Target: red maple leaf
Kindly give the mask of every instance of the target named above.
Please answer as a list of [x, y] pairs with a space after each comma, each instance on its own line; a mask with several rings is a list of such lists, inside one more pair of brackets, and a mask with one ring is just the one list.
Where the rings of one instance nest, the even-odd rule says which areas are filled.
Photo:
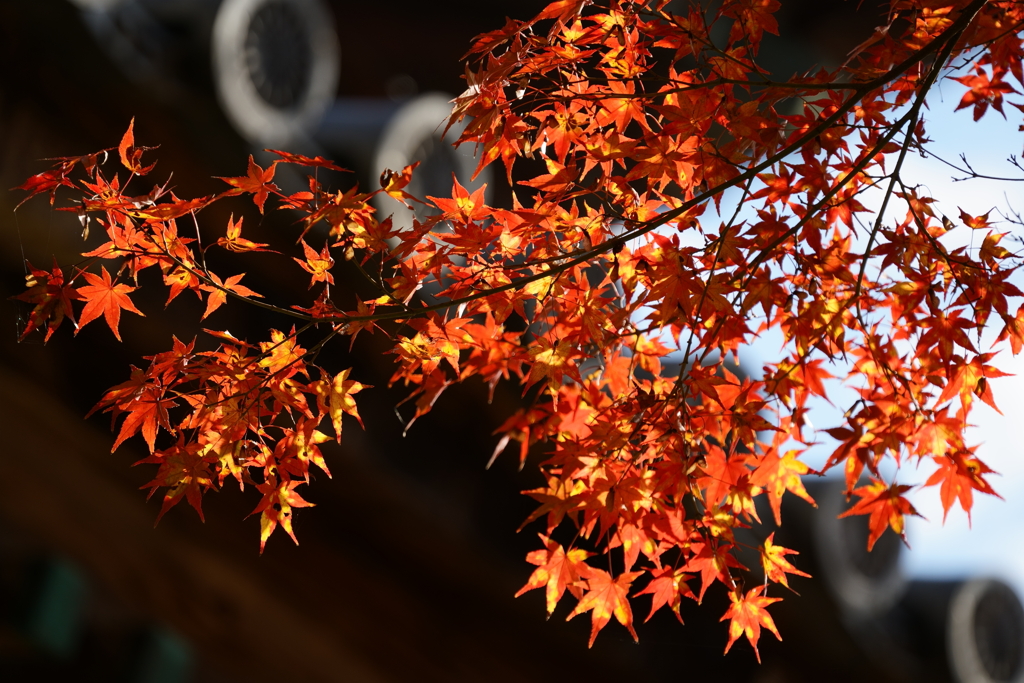
[[71, 300], [81, 298], [70, 283], [65, 284], [63, 272], [54, 261], [53, 270], [49, 272], [34, 268], [30, 263], [26, 262], [26, 266], [30, 272], [26, 279], [29, 290], [11, 297], [35, 305], [19, 337], [19, 341], [24, 340], [33, 330], [46, 326], [46, 334], [43, 340], [47, 342], [66, 316], [75, 324]]
[[310, 157], [304, 155], [291, 153], [273, 149], [267, 149], [263, 151], [270, 152], [279, 156], [282, 163], [287, 163], [309, 167], [321, 167], [340, 172], [351, 172], [337, 165], [333, 161], [320, 156]]
[[271, 182], [274, 177], [278, 161], [274, 161], [266, 170], [259, 166], [250, 154], [248, 164], [247, 175], [236, 177], [217, 177], [235, 188], [224, 193], [224, 197], [250, 193], [254, 195], [253, 200], [262, 214], [266, 200], [271, 192], [279, 193], [279, 188]]
[[112, 412], [115, 420], [122, 413], [128, 413], [110, 452], [115, 451], [123, 442], [141, 431], [151, 453], [155, 451], [155, 440], [160, 427], [171, 433], [175, 432], [169, 422], [168, 410], [176, 405], [173, 399], [165, 397], [166, 392], [159, 380], [154, 381], [152, 375], [155, 371], [152, 367], [148, 373], [133, 367], [131, 377], [128, 381], [112, 387], [96, 405], [89, 412], [86, 417], [101, 409], [105, 412]]
[[199, 453], [201, 446], [194, 442], [186, 444], [180, 440], [174, 447], [155, 453], [135, 464], [154, 463], [159, 465], [158, 471], [154, 479], [141, 488], [150, 488], [149, 497], [159, 488], [167, 487], [156, 521], [160, 520], [166, 512], [176, 505], [184, 497], [197, 512], [201, 520], [205, 521], [201, 505], [202, 494], [213, 485], [213, 475], [209, 465]]
[[50, 204], [54, 204], [57, 187], [63, 186], [75, 188], [75, 186], [66, 176], [69, 170], [61, 164], [53, 169], [36, 174], [27, 179], [24, 183], [11, 189], [24, 190], [30, 193], [15, 206], [15, 210], [35, 195], [45, 192], [50, 192]]
[[144, 316], [142, 312], [137, 309], [127, 295], [136, 289], [125, 284], [114, 284], [108, 272], [103, 266], [101, 269], [102, 277], [89, 273], [83, 273], [84, 278], [91, 284], [76, 289], [77, 294], [86, 301], [85, 306], [81, 313], [78, 330], [102, 314], [117, 339], [121, 341], [118, 326], [122, 309]]
[[122, 164], [132, 173], [140, 176], [148, 174], [155, 166], [156, 162], [146, 167], [141, 166], [141, 159], [143, 152], [154, 148], [148, 147], [136, 147], [134, 143], [134, 136], [133, 132], [134, 122], [134, 117], [131, 122], [120, 143], [118, 149]]
[[977, 66], [975, 75], [951, 78], [970, 88], [970, 89], [962, 98], [955, 110], [962, 109], [974, 105], [973, 117], [975, 121], [979, 120], [984, 114], [990, 104], [1005, 117], [1002, 106], [1004, 93], [1017, 92], [1010, 84], [1002, 80], [1002, 72], [994, 70], [994, 77], [990, 79], [983, 67]]

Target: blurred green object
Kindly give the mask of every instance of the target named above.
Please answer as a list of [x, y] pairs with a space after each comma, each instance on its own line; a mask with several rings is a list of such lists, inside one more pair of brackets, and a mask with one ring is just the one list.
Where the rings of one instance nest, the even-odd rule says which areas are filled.
[[195, 657], [190, 645], [175, 634], [163, 628], [154, 628], [148, 633], [143, 645], [136, 674], [132, 678], [133, 683], [184, 683], [191, 679]]
[[82, 629], [82, 618], [87, 589], [86, 579], [74, 565], [59, 559], [49, 559], [40, 564], [35, 590], [30, 592], [24, 623], [25, 633], [38, 647], [53, 656], [63, 659], [71, 658], [76, 652]]

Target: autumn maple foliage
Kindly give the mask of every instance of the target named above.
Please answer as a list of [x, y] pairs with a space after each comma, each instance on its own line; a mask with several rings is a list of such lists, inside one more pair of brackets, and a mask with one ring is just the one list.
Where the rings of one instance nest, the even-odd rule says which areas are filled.
[[[892, 0], [879, 29], [841, 67], [779, 77], [758, 66], [760, 40], [776, 30], [776, 0], [725, 0], [709, 9], [700, 3], [560, 0], [529, 21], [513, 21], [476, 39], [467, 57], [467, 90], [455, 100], [452, 121], [468, 120], [461, 141], [477, 146], [481, 168], [496, 163], [513, 181], [513, 167], [525, 157], [542, 161], [547, 171], [514, 185], [512, 206], [496, 207], [455, 183], [450, 197], [412, 197], [406, 191], [413, 168], [384, 173], [380, 188], [329, 192], [316, 181], [316, 167], [337, 168], [331, 161], [280, 152], [266, 169], [254, 162], [219, 195], [183, 200], [158, 184], [141, 196], [132, 192], [154, 168], [130, 127], [116, 150], [63, 159], [20, 186], [30, 194], [72, 195], [68, 209], [104, 238], [71, 267], [32, 268], [27, 291], [17, 297], [33, 306], [24, 334], [52, 335], [66, 318], [79, 329], [102, 315], [116, 337], [121, 313], [142, 314], [131, 301], [142, 270], [159, 269], [172, 299], [189, 289], [206, 301], [205, 318], [226, 304], [249, 303], [276, 312], [282, 323], [259, 339], [239, 339], [222, 330], [169, 346], [104, 395], [94, 410], [113, 414], [120, 424], [114, 447], [141, 433], [156, 473], [149, 487], [163, 496], [161, 515], [184, 498], [201, 514], [202, 496], [233, 481], [258, 490], [262, 546], [279, 525], [293, 538], [292, 510], [304, 506], [311, 468], [329, 471], [321, 445], [342, 435], [343, 413], [358, 419], [359, 370], [325, 366], [323, 349], [364, 334], [385, 335], [394, 347], [394, 384], [407, 386], [418, 419], [456, 382], [521, 383], [525, 405], [500, 427], [495, 457], [516, 441], [514, 458], [542, 452], [545, 487], [525, 492], [539, 503], [529, 521], [542, 520], [541, 546], [526, 558], [536, 568], [521, 592], [543, 588], [549, 614], [569, 592], [577, 602], [569, 617], [591, 612], [593, 640], [613, 617], [634, 634], [634, 606], [674, 610], [720, 585], [730, 596], [728, 649], [743, 635], [755, 648], [762, 628], [777, 633], [768, 609], [799, 570], [770, 534], [787, 491], [812, 503], [802, 483], [810, 401], [843, 384], [859, 395], [827, 431], [836, 444], [823, 470], [840, 467], [856, 503], [847, 514], [867, 515], [871, 546], [888, 527], [902, 535], [909, 487], [883, 475], [882, 463], [937, 465], [924, 486], [936, 486], [946, 512], [958, 501], [969, 512], [974, 491], [995, 494], [965, 433], [976, 400], [994, 406], [995, 348], [981, 348], [981, 329], [994, 325], [1015, 354], [1024, 346], [1024, 308], [1010, 302], [1024, 295], [1009, 279], [1020, 261], [985, 215], [938, 216], [933, 199], [903, 168], [907, 154], [928, 153], [926, 94], [944, 78], [967, 87], [957, 108], [973, 108], [973, 119], [1002, 114], [1023, 85], [1021, 35], [1024, 5], [1011, 1]], [[243, 203], [225, 227], [203, 222], [205, 206], [250, 196], [259, 212], [282, 209], [295, 217], [295, 231], [276, 245], [245, 239]], [[284, 306], [260, 299], [275, 283], [242, 281], [246, 253], [274, 249], [286, 267], [309, 275], [309, 296]], [[787, 341], [777, 360], [747, 377], [734, 364], [754, 340], [773, 329]], [[398, 229], [370, 203], [381, 192], [422, 210], [410, 229]], [[332, 267], [345, 260], [359, 267], [378, 291], [363, 299], [335, 283]], [[286, 195], [273, 181], [282, 163], [312, 169], [307, 190]], [[742, 565], [737, 531], [762, 525], [759, 568]], [[238, 268], [216, 274], [205, 265], [210, 249], [236, 253]], [[974, 248], [953, 248], [944, 235], [974, 230]], [[775, 519], [759, 519], [759, 496]]]

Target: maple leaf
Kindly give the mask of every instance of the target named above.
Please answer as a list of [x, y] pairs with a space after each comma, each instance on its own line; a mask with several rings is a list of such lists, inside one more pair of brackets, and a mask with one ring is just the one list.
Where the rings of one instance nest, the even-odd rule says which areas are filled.
[[768, 579], [789, 588], [788, 582], [787, 573], [810, 578], [810, 575], [796, 568], [784, 557], [788, 554], [799, 554], [798, 552], [774, 544], [774, 531], [765, 541], [760, 549], [762, 566]]
[[336, 434], [336, 439], [340, 444], [342, 431], [342, 413], [346, 413], [356, 418], [362, 428], [363, 424], [353, 395], [364, 389], [372, 387], [348, 378], [351, 368], [339, 372], [333, 379], [325, 378], [316, 384], [317, 399], [320, 411], [329, 415]]
[[199, 515], [201, 520], [205, 521], [201, 503], [203, 493], [213, 486], [213, 477], [210, 465], [199, 453], [201, 446], [197, 443], [184, 444], [180, 438], [178, 443], [170, 449], [155, 453], [135, 464], [155, 463], [160, 466], [154, 479], [142, 487], [150, 489], [149, 497], [160, 487], [168, 488], [156, 519], [157, 524], [165, 513], [177, 504], [184, 497]]
[[150, 374], [153, 370], [145, 372], [133, 366], [130, 380], [111, 388], [86, 416], [88, 417], [101, 408], [106, 412], [112, 412], [115, 420], [121, 413], [127, 413], [111, 451], [114, 452], [123, 442], [141, 431], [151, 453], [155, 452], [155, 441], [160, 427], [173, 434], [174, 430], [170, 424], [168, 411], [176, 405], [174, 399], [165, 397], [166, 389], [153, 379]]
[[[314, 318], [321, 319], [341, 319], [346, 317], [346, 314], [336, 307], [327, 290], [323, 288], [312, 306], [308, 307], [303, 307], [296, 305], [291, 306], [293, 309], [307, 314]], [[368, 326], [372, 329], [375, 325], [371, 322]]]
[[1001, 410], [996, 406], [987, 378], [994, 377], [1007, 376], [1007, 374], [985, 363], [992, 358], [995, 354], [981, 354], [972, 358], [970, 362], [959, 362], [951, 379], [945, 386], [938, 399], [939, 404], [943, 403], [958, 395], [964, 410], [968, 409], [976, 395], [984, 402], [1001, 414]]
[[270, 330], [271, 342], [260, 342], [261, 357], [259, 361], [259, 366], [265, 368], [272, 374], [288, 372], [289, 375], [294, 374], [300, 370], [304, 349], [298, 345], [294, 328], [287, 335], [278, 330]]
[[180, 293], [186, 290], [190, 290], [194, 292], [201, 298], [201, 289], [202, 283], [197, 274], [190, 268], [181, 266], [177, 266], [164, 275], [164, 282], [169, 288], [168, 296], [165, 306], [170, 304]]
[[955, 110], [959, 110], [974, 105], [973, 117], [976, 122], [983, 116], [990, 104], [1005, 117], [1002, 106], [1004, 93], [1017, 92], [1010, 84], [1003, 81], [1000, 73], [996, 72], [991, 80], [984, 68], [977, 66], [975, 75], [951, 78], [970, 88], [964, 95]]
[[25, 325], [19, 336], [20, 342], [36, 329], [46, 326], [44, 342], [48, 341], [66, 316], [76, 325], [71, 301], [82, 298], [70, 283], [65, 283], [63, 272], [54, 261], [53, 270], [49, 272], [34, 268], [30, 263], [26, 262], [26, 267], [29, 271], [26, 281], [28, 290], [11, 298], [33, 304], [33, 308]]
[[[482, 186], [470, 194], [467, 189], [460, 184], [453, 174], [452, 198], [426, 197], [443, 212], [446, 219], [454, 219], [466, 222], [481, 220], [490, 214], [490, 210], [485, 203], [486, 186]], [[398, 178], [392, 178], [390, 182], [400, 182], [405, 179], [400, 175]], [[402, 173], [411, 174], [413, 167], [407, 167]]]
[[531, 574], [527, 583], [514, 596], [518, 597], [530, 590], [544, 587], [547, 613], [551, 615], [567, 588], [579, 599], [583, 595], [580, 585], [583, 577], [589, 574], [590, 569], [585, 563], [585, 559], [592, 554], [580, 548], [572, 548], [567, 553], [561, 545], [542, 534], [538, 534], [546, 547], [540, 550], [532, 551], [527, 555], [527, 561], [539, 567]]
[[263, 296], [246, 287], [238, 284], [244, 275], [244, 273], [228, 277], [224, 282], [215, 273], [209, 273], [209, 278], [213, 281], [214, 285], [200, 285], [201, 290], [209, 292], [206, 309], [200, 320], [205, 319], [218, 308], [226, 302], [229, 291], [244, 297], [256, 297], [261, 298]]
[[984, 478], [984, 474], [996, 474], [988, 466], [970, 452], [948, 454], [942, 457], [932, 457], [939, 468], [926, 480], [925, 487], [941, 484], [940, 497], [943, 507], [943, 524], [955, 500], [959, 499], [962, 509], [967, 513], [969, 524], [973, 500], [972, 490], [977, 490], [987, 494], [1002, 498]]
[[138, 209], [131, 212], [133, 216], [152, 221], [168, 221], [200, 210], [214, 201], [214, 196], [203, 197], [187, 200], [179, 200], [171, 193], [172, 201], [154, 205], [148, 208]]
[[265, 547], [266, 542], [279, 524], [286, 532], [297, 546], [298, 542], [293, 530], [292, 521], [294, 508], [311, 507], [315, 505], [305, 500], [295, 491], [296, 487], [306, 482], [300, 481], [283, 481], [279, 483], [270, 481], [256, 487], [259, 492], [263, 494], [263, 498], [250, 515], [260, 513], [261, 540], [260, 549], [261, 555]]
[[628, 595], [632, 581], [644, 572], [626, 572], [614, 578], [609, 573], [599, 569], [589, 568], [586, 576], [587, 590], [573, 611], [568, 615], [567, 620], [588, 611], [592, 611], [592, 628], [588, 647], [592, 647], [597, 635], [607, 624], [613, 615], [630, 633], [637, 642], [638, 637], [633, 626], [633, 617]]
[[380, 184], [385, 193], [412, 209], [412, 206], [405, 200], [414, 198], [403, 189], [408, 186], [412, 179], [412, 172], [422, 163], [417, 161], [413, 164], [405, 167], [400, 172], [396, 172], [386, 169], [380, 174]]
[[311, 288], [316, 282], [324, 282], [328, 284], [334, 284], [333, 276], [329, 271], [334, 266], [334, 261], [330, 253], [329, 247], [325, 245], [323, 249], [319, 254], [305, 243], [305, 241], [301, 241], [305, 255], [305, 261], [295, 258], [294, 259], [303, 269], [312, 274], [312, 276], [309, 287]]
[[249, 158], [247, 175], [238, 177], [217, 177], [235, 188], [224, 193], [225, 197], [249, 193], [254, 195], [253, 200], [260, 212], [264, 213], [264, 205], [270, 193], [279, 193], [279, 188], [271, 182], [274, 177], [278, 161], [274, 161], [266, 170], [259, 166], [250, 154]]
[[264, 248], [269, 244], [260, 243], [256, 243], [241, 237], [241, 232], [243, 220], [241, 216], [237, 222], [233, 221], [233, 213], [229, 218], [226, 230], [226, 236], [217, 239], [216, 244], [229, 251], [240, 253], [255, 251], [272, 251]]
[[728, 544], [716, 545], [707, 542], [700, 541], [691, 544], [690, 548], [693, 553], [683, 569], [690, 572], [699, 572], [702, 580], [702, 585], [697, 599], [699, 604], [702, 601], [707, 589], [717, 580], [730, 586], [732, 582], [728, 571], [729, 567], [743, 568], [741, 564], [730, 553], [732, 545]]
[[294, 429], [284, 429], [284, 436], [278, 440], [274, 452], [274, 458], [279, 462], [279, 467], [296, 478], [301, 478], [309, 484], [309, 465], [314, 464], [330, 477], [332, 477], [318, 444], [328, 442], [330, 437], [316, 429], [321, 421], [315, 418], [301, 417], [297, 422]]
[[990, 227], [988, 217], [991, 211], [987, 212], [980, 216], [973, 216], [967, 213], [960, 207], [960, 219], [966, 226], [974, 230], [983, 229]]
[[684, 623], [680, 613], [681, 597], [687, 597], [697, 601], [697, 597], [692, 592], [686, 582], [693, 577], [682, 570], [667, 566], [659, 569], [651, 570], [652, 579], [643, 590], [635, 595], [651, 594], [652, 598], [652, 603], [650, 611], [645, 621], [649, 621], [656, 611], [668, 604], [680, 623]]
[[572, 344], [559, 339], [553, 343], [545, 337], [541, 337], [537, 341], [535, 346], [529, 350], [532, 362], [531, 371], [526, 384], [532, 384], [546, 378], [550, 389], [554, 391], [561, 385], [563, 378], [567, 375], [574, 378], [579, 377], [579, 372], [573, 360], [574, 349]]
[[909, 485], [887, 485], [879, 480], [872, 480], [871, 484], [854, 489], [852, 493], [860, 498], [856, 504], [838, 517], [843, 518], [854, 515], [870, 515], [868, 522], [870, 532], [867, 545], [868, 552], [888, 527], [893, 529], [906, 543], [905, 532], [905, 515], [921, 516], [902, 494], [911, 489]]
[[771, 617], [765, 608], [769, 605], [779, 601], [779, 598], [770, 598], [761, 595], [765, 586], [759, 586], [752, 589], [743, 596], [738, 590], [730, 593], [731, 604], [721, 621], [729, 619], [729, 639], [725, 649], [725, 654], [729, 651], [735, 641], [744, 634], [754, 649], [757, 660], [760, 664], [760, 657], [757, 645], [762, 627], [766, 628], [774, 634], [780, 641], [782, 640]]
[[804, 463], [798, 460], [799, 452], [795, 450], [789, 450], [780, 458], [773, 447], [763, 458], [751, 477], [751, 483], [765, 489], [777, 525], [781, 525], [781, 501], [784, 493], [788, 490], [816, 507], [816, 503], [807, 492], [800, 477], [809, 472], [809, 467]]
[[535, 19], [537, 21], [553, 18], [565, 23], [571, 18], [579, 14], [583, 7], [590, 0], [557, 0], [548, 5], [539, 13]]
[[118, 150], [121, 162], [133, 175], [143, 176], [149, 173], [156, 166], [155, 162], [149, 166], [145, 167], [141, 166], [141, 159], [143, 152], [154, 148], [148, 147], [136, 147], [134, 141], [134, 135], [133, 131], [134, 123], [133, 117], [128, 128], [123, 137], [119, 145]]
[[39, 193], [50, 192], [50, 204], [54, 204], [57, 188], [62, 186], [75, 188], [75, 184], [66, 178], [68, 170], [62, 165], [53, 169], [33, 175], [20, 185], [12, 189], [24, 190], [29, 193], [16, 205], [16, 209]]
[[705, 502], [708, 506], [717, 507], [726, 497], [737, 483], [741, 477], [747, 475], [749, 471], [744, 462], [744, 458], [740, 457], [728, 458], [723, 450], [713, 446], [706, 455], [703, 469], [706, 476], [702, 477], [698, 480], [700, 486], [705, 488]]
[[121, 341], [119, 330], [120, 313], [122, 309], [144, 316], [142, 312], [137, 309], [128, 296], [136, 288], [123, 284], [114, 284], [105, 267], [101, 267], [102, 278], [87, 272], [82, 275], [90, 284], [77, 289], [76, 292], [86, 303], [80, 315], [78, 331], [90, 322], [102, 315], [117, 339]]
[[337, 165], [333, 161], [320, 156], [310, 157], [306, 156], [273, 149], [266, 149], [265, 151], [273, 153], [281, 157], [281, 162], [310, 167], [321, 167], [340, 172], [352, 172]]
[[737, 18], [731, 29], [730, 40], [734, 42], [745, 38], [751, 46], [751, 51], [755, 54], [765, 31], [778, 36], [778, 24], [772, 13], [779, 11], [780, 3], [776, 0], [740, 0], [725, 3], [723, 15]]

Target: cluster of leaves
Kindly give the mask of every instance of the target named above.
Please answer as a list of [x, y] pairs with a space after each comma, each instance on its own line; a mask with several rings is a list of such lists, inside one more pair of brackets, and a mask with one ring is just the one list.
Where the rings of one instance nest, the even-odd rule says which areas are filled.
[[[972, 69], [961, 105], [980, 117], [1022, 85], [1021, 4], [1005, 0], [893, 0], [886, 25], [858, 47], [845, 66], [777, 81], [757, 63], [762, 35], [777, 32], [775, 0], [735, 0], [678, 7], [663, 0], [559, 0], [529, 22], [514, 21], [477, 39], [469, 53], [468, 90], [456, 99], [452, 121], [469, 118], [462, 140], [479, 146], [481, 168], [499, 160], [509, 173], [522, 158], [542, 158], [547, 172], [520, 183], [509, 208], [496, 207], [455, 183], [451, 198], [414, 198], [405, 192], [413, 167], [383, 174], [378, 191], [327, 192], [310, 176], [309, 190], [286, 195], [272, 182], [278, 163], [333, 167], [329, 161], [282, 153], [267, 170], [254, 164], [221, 195], [183, 201], [159, 187], [145, 197], [130, 197], [116, 176], [106, 178], [96, 155], [66, 159], [22, 185], [32, 195], [68, 187], [82, 195], [74, 207], [86, 225], [93, 214], [110, 239], [71, 272], [34, 270], [22, 299], [34, 305], [27, 329], [53, 331], [81, 300], [80, 326], [103, 314], [114, 333], [140, 270], [159, 267], [172, 297], [188, 288], [207, 300], [207, 315], [229, 299], [245, 300], [303, 323], [253, 345], [219, 331], [212, 352], [179, 342], [106, 394], [97, 408], [125, 416], [115, 446], [141, 431], [158, 471], [151, 490], [165, 489], [163, 511], [185, 498], [199, 511], [201, 496], [233, 477], [260, 490], [263, 543], [279, 523], [290, 533], [290, 509], [307, 505], [297, 492], [314, 464], [325, 470], [319, 428], [328, 418], [339, 438], [343, 411], [355, 415], [356, 381], [315, 365], [319, 349], [367, 330], [392, 339], [397, 367], [391, 382], [406, 385], [418, 419], [450, 385], [478, 376], [492, 390], [504, 379], [522, 383], [525, 405], [502, 425], [495, 457], [515, 440], [522, 462], [534, 444], [546, 443], [545, 487], [526, 492], [540, 503], [529, 521], [544, 519], [543, 547], [526, 558], [537, 567], [522, 591], [544, 588], [550, 614], [568, 590], [579, 602], [569, 616], [592, 612], [592, 641], [613, 616], [633, 633], [632, 605], [639, 595], [651, 595], [651, 614], [722, 584], [730, 596], [728, 649], [742, 635], [756, 648], [761, 628], [775, 632], [767, 590], [798, 571], [767, 532], [759, 535], [760, 568], [743, 566], [739, 530], [762, 526], [756, 501], [765, 500], [777, 525], [786, 491], [812, 502], [804, 488], [809, 401], [841, 383], [859, 395], [829, 434], [838, 444], [823, 470], [840, 466], [857, 504], [847, 513], [868, 515], [870, 547], [887, 528], [902, 534], [909, 487], [883, 476], [880, 464], [934, 462], [943, 507], [971, 507], [973, 490], [993, 494], [982, 463], [964, 437], [975, 398], [995, 406], [988, 379], [1001, 374], [979, 348], [981, 329], [995, 320], [1015, 354], [1024, 343], [1024, 307], [1011, 310], [1010, 299], [1024, 296], [1008, 279], [1019, 263], [984, 216], [960, 215], [962, 227], [933, 209], [934, 199], [903, 175], [906, 154], [928, 151], [923, 117], [926, 93], [951, 68]], [[202, 243], [239, 253], [267, 248], [241, 238], [241, 220], [228, 222], [223, 238], [200, 241], [198, 215], [210, 202], [249, 193], [261, 213], [269, 197], [298, 215], [303, 268], [318, 294], [290, 308], [272, 307], [238, 282], [207, 269]], [[757, 380], [730, 370], [729, 360], [767, 330], [780, 330], [787, 343]], [[379, 291], [346, 312], [331, 295], [335, 258], [352, 263]], [[426, 205], [434, 214], [398, 231], [369, 204], [378, 193]], [[148, 173], [129, 128], [118, 154], [133, 178]], [[954, 229], [980, 231], [981, 248], [949, 248], [942, 237]], [[179, 236], [178, 220], [194, 223], [197, 238]], [[156, 448], [160, 429], [174, 445]], [[115, 278], [98, 263], [118, 262]], [[874, 190], [878, 210], [861, 200]]]

